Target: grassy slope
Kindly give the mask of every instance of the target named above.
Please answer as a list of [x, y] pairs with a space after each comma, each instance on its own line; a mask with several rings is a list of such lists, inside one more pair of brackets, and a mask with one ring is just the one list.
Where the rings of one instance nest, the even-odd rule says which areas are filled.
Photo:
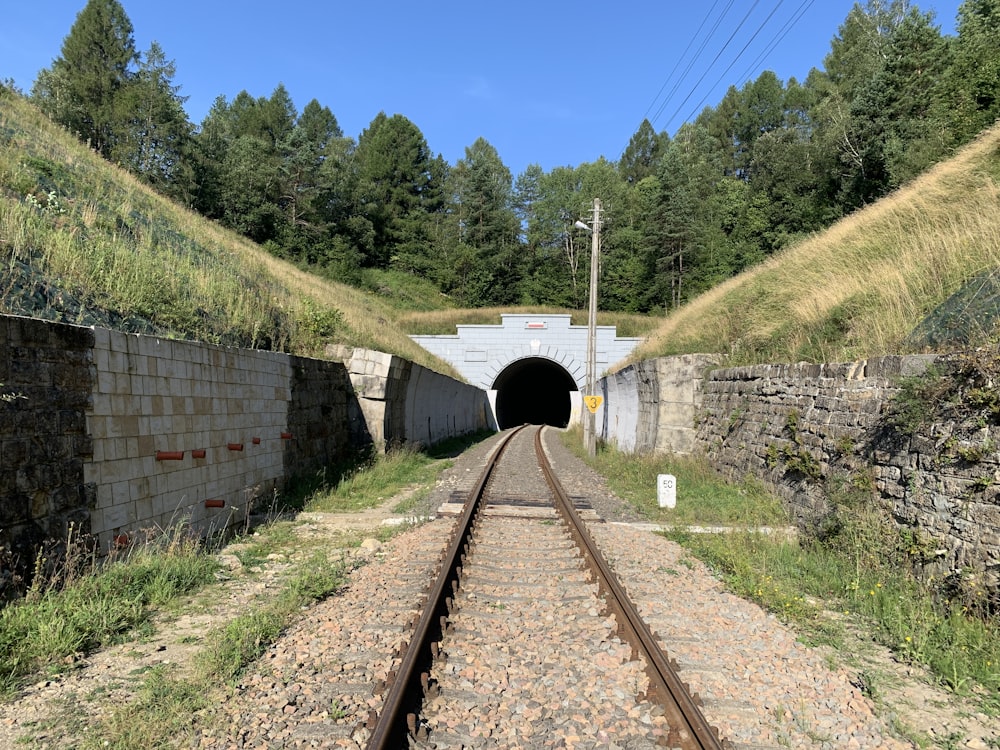
[[1000, 123], [956, 155], [883, 200], [840, 221], [830, 229], [781, 252], [764, 263], [702, 295], [670, 316], [633, 356], [632, 361], [677, 353], [714, 352], [728, 355], [732, 363], [847, 361], [890, 353], [903, 353], [903, 341], [922, 319], [978, 272], [1000, 266]]
[[25, 99], [0, 89], [0, 311], [80, 324], [95, 324], [180, 338], [320, 355], [326, 342], [364, 346], [394, 353], [453, 376], [454, 370], [411, 342], [395, 322], [399, 311], [377, 296], [311, 275], [264, 252], [259, 246], [161, 197], [124, 172], [105, 162], [48, 120]]

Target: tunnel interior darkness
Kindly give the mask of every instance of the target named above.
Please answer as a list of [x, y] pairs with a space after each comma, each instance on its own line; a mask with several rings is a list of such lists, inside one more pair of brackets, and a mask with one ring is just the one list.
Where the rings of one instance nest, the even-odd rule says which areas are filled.
[[553, 361], [541, 358], [526, 358], [512, 363], [499, 374], [493, 386], [496, 391], [496, 414], [499, 428], [504, 429], [527, 423], [534, 424], [546, 424], [558, 427], [568, 426], [571, 411], [570, 392], [578, 390], [575, 381], [563, 367]]

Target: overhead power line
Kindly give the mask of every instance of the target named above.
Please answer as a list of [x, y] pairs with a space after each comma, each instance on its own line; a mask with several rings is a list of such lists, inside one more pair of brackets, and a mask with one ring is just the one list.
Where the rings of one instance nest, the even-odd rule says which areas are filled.
[[[708, 92], [714, 91], [725, 76], [739, 60], [784, 2], [780, 0], [771, 12], [761, 24], [736, 56], [730, 63], [711, 87]], [[692, 120], [700, 108], [708, 98], [710, 93], [705, 95], [701, 101], [687, 117], [686, 121]]]
[[[647, 118], [659, 99], [666, 87], [670, 82], [678, 68], [683, 61], [695, 40], [699, 37], [704, 26], [713, 13], [720, 0], [715, 0], [712, 6], [704, 17], [695, 34], [690, 39], [682, 54], [678, 58], [676, 62], [661, 87], [643, 115], [643, 119]], [[727, 10], [732, 4], [733, 0], [730, 0]], [[704, 41], [699, 51], [704, 48]]]
[[[681, 84], [687, 77], [692, 68], [701, 56], [709, 42], [713, 38], [721, 23], [728, 13], [732, 6], [734, 0], [730, 0], [714, 23], [708, 34], [702, 41], [695, 54], [688, 63], [680, 77], [676, 82], [653, 116], [652, 123], [656, 122], [669, 102], [671, 101]], [[711, 16], [706, 16], [706, 19]]]
[[[696, 32], [691, 38], [644, 114], [644, 119], [648, 119], [655, 128], [669, 104], [673, 102], [692, 69], [702, 58], [703, 54], [732, 7], [734, 0], [729, 0], [718, 15], [714, 16], [722, 0], [714, 0], [713, 4], [701, 21]], [[737, 81], [744, 83], [759, 69], [814, 4], [816, 0], [802, 0], [793, 13], [775, 33]], [[759, 0], [754, 0], [753, 4], [689, 90], [666, 123], [673, 122], [695, 94], [708, 75], [730, 47], [759, 4]], [[772, 20], [785, 1], [778, 0], [773, 8], [710, 88], [685, 121], [693, 120], [723, 79], [743, 57], [752, 44]], [[698, 42], [697, 48], [685, 65], [684, 62], [692, 48]], [[701, 34], [711, 21], [711, 26], [706, 35]], [[683, 64], [684, 67], [679, 76], [676, 75]], [[663, 96], [669, 85], [669, 92]]]
[[674, 119], [704, 80], [708, 73], [728, 47], [732, 41], [742, 28], [758, 4], [760, 0], [754, 0], [753, 4], [747, 12], [736, 28], [716, 55], [684, 99], [667, 121], [668, 123], [674, 120]]
[[816, 0], [803, 0], [799, 7], [776, 34], [762, 52], [755, 59], [738, 80], [744, 82], [748, 81], [754, 73], [759, 72], [764, 62], [797, 24], [814, 3]]

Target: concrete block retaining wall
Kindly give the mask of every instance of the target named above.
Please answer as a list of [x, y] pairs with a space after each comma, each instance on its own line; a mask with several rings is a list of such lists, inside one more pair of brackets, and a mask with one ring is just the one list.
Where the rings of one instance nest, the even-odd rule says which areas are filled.
[[478, 430], [495, 428], [485, 391], [440, 374], [394, 355], [369, 350], [331, 347], [326, 354], [345, 361], [367, 432], [367, 438], [381, 450], [396, 443], [415, 443], [431, 445], [446, 439]]
[[70, 521], [82, 532], [94, 535], [104, 550], [121, 537], [186, 521], [204, 533], [243, 522], [254, 504], [265, 504], [291, 478], [313, 474], [367, 446], [415, 440], [427, 444], [486, 427], [486, 393], [384, 353], [359, 349], [347, 350], [347, 363], [164, 339], [0, 315], [0, 474], [0, 542], [25, 561], [42, 540], [64, 538]]
[[287, 431], [287, 409], [291, 393], [291, 358], [277, 353], [216, 347], [96, 329], [94, 353], [95, 377], [92, 405], [86, 419], [94, 446], [93, 459], [85, 464], [84, 481], [96, 487], [96, 506], [91, 509], [91, 532], [105, 538], [149, 526], [166, 529], [184, 518], [198, 528], [227, 527], [234, 516], [244, 519], [251, 505], [276, 490], [284, 474], [284, 447], [281, 433]]

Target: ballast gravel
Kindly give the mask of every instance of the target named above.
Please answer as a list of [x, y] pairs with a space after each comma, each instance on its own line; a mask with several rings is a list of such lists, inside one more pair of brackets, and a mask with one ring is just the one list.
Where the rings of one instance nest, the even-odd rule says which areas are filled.
[[[846, 671], [828, 668], [823, 659], [797, 642], [791, 630], [755, 605], [727, 593], [709, 571], [675, 544], [648, 531], [621, 523], [592, 523], [591, 532], [671, 657], [681, 664], [681, 677], [704, 701], [703, 713], [736, 748], [911, 748], [893, 737]], [[224, 719], [202, 729], [191, 746], [205, 749], [365, 747], [367, 714], [381, 706], [379, 687], [421, 604], [426, 582], [451, 531], [454, 519], [440, 518], [400, 534], [374, 553], [369, 563], [355, 570], [343, 592], [309, 608], [248, 672], [228, 702], [217, 711]], [[449, 687], [461, 701], [495, 704], [498, 723], [516, 724], [519, 730], [514, 740], [467, 736], [441, 747], [582, 748], [649, 747], [649, 739], [615, 738], [615, 721], [636, 710], [635, 695], [611, 694], [595, 701], [591, 690], [606, 671], [634, 669], [609, 638], [595, 649], [590, 672], [582, 675], [558, 652], [538, 649], [528, 627], [522, 637], [511, 632], [507, 651], [492, 655], [490, 665], [463, 661], [456, 647], [447, 664]], [[571, 496], [585, 499], [603, 518], [618, 522], [638, 519], [558, 443], [551, 429], [545, 445]], [[458, 458], [428, 503], [441, 503], [472, 486], [489, 445]], [[545, 707], [578, 700], [578, 724], [587, 731], [567, 731], [554, 740]], [[468, 606], [469, 640], [491, 627], [488, 579]], [[517, 654], [530, 655], [539, 668], [535, 678], [512, 678], [498, 668]], [[594, 617], [595, 602], [580, 600], [578, 614], [561, 610], [559, 616]], [[524, 607], [528, 619], [558, 615], [533, 611], [525, 602], [506, 602]], [[457, 726], [452, 739], [467, 730]], [[489, 687], [490, 696], [476, 694]]]

